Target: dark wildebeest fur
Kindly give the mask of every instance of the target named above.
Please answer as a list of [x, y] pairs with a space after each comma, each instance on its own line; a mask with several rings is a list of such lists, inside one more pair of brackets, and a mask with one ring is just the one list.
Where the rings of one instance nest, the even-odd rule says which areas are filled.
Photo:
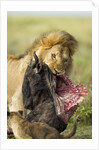
[[53, 74], [52, 72], [47, 65], [43, 63], [39, 63], [39, 61], [35, 53], [34, 54], [35, 62], [31, 61], [30, 65], [28, 66], [26, 71], [25, 74], [22, 88], [23, 98], [23, 103], [25, 108], [28, 109], [32, 110], [26, 117], [26, 119], [30, 122], [44, 122], [51, 126], [55, 128], [60, 132], [64, 131], [65, 130], [67, 125], [57, 116], [55, 108], [55, 100], [54, 102], [55, 96], [55, 90], [53, 80]]

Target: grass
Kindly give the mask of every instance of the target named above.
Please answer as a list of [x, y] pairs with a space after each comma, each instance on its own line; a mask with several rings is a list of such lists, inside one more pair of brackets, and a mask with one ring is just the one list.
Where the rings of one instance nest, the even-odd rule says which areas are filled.
[[77, 133], [78, 132], [74, 137], [75, 138], [91, 138], [92, 130], [91, 131], [92, 117], [92, 22], [91, 18], [80, 18], [76, 17], [72, 18], [73, 17], [68, 18], [64, 17], [58, 17], [52, 16], [54, 17], [49, 16], [49, 17], [38, 16], [34, 17], [16, 16], [8, 16], [7, 21], [7, 53], [9, 54], [13, 54], [18, 55], [23, 53], [32, 46], [33, 41], [37, 38], [42, 34], [48, 31], [55, 30], [64, 30], [68, 32], [74, 36], [77, 40], [79, 44], [78, 50], [74, 56], [74, 71], [72, 76], [72, 80], [77, 84], [81, 83], [88, 87], [88, 94], [86, 97], [86, 101], [80, 104], [76, 112], [72, 118], [71, 117], [70, 124], [72, 121], [73, 117], [75, 117], [75, 116], [79, 118], [81, 122], [80, 127], [79, 125]]
[[[70, 138], [73, 139], [92, 139], [92, 135], [91, 130], [92, 132], [92, 126], [90, 125], [86, 125], [88, 126], [84, 125], [80, 124], [82, 123], [78, 123], [77, 128], [75, 135]], [[71, 131], [73, 127], [73, 126], [70, 122], [67, 127], [67, 129], [62, 133], [65, 134], [71, 132]]]

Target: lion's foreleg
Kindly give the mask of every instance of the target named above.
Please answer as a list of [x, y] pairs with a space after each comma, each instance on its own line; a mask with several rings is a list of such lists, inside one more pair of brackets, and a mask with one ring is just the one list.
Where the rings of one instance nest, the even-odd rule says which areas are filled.
[[22, 87], [19, 87], [16, 91], [14, 95], [12, 97], [10, 101], [9, 108], [10, 111], [18, 112], [19, 110], [23, 110], [24, 114], [25, 112], [23, 105], [23, 100], [22, 91]]

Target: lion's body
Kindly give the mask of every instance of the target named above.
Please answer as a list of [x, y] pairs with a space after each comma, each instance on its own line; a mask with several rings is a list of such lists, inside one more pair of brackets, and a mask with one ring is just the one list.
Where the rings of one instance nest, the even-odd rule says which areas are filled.
[[[8, 98], [11, 98], [15, 92], [16, 90], [20, 85], [21, 83], [22, 85], [22, 82], [21, 77], [23, 80], [25, 69], [26, 71], [26, 68], [30, 61], [30, 57], [28, 57], [27, 56], [25, 57], [23, 58], [19, 58], [16, 56], [8, 55], [7, 60], [7, 82], [8, 80], [7, 88]], [[27, 60], [26, 59], [26, 57], [27, 57]], [[24, 63], [25, 61], [25, 65]], [[23, 78], [22, 76], [23, 74]]]
[[32, 47], [28, 52], [27, 54], [22, 56], [22, 57], [18, 56], [8, 55], [7, 66], [7, 97], [10, 111], [14, 111], [23, 110], [22, 95], [22, 85], [24, 77], [24, 74], [27, 67], [30, 62], [31, 59], [33, 59], [33, 51], [36, 51], [36, 53], [40, 61], [42, 61], [46, 63], [52, 71], [54, 73], [65, 74], [69, 76], [71, 72], [73, 67], [73, 63], [72, 56], [74, 53], [77, 45], [77, 41], [69, 34], [63, 31], [52, 31], [54, 32], [50, 32], [41, 37], [39, 40], [35, 41]]
[[18, 58], [17, 56], [8, 55], [7, 60], [7, 97], [10, 111], [17, 111], [21, 109], [24, 110], [23, 106], [22, 97], [22, 86], [24, 75], [26, 69], [28, 64], [30, 63], [30, 59], [31, 59], [29, 55], [26, 56], [22, 58]]

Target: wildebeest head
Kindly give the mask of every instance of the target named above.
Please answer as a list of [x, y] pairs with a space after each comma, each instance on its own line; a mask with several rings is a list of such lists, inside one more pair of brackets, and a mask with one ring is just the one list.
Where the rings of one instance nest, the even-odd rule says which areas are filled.
[[41, 101], [47, 98], [48, 97], [52, 99], [55, 97], [55, 86], [53, 78], [53, 74], [52, 72], [47, 65], [48, 64], [42, 63], [44, 62], [39, 62], [39, 60], [35, 52], [33, 53], [35, 61], [31, 61], [26, 70], [23, 83], [22, 87], [23, 99], [23, 103], [25, 108], [30, 109], [32, 110], [34, 106], [35, 106]]

